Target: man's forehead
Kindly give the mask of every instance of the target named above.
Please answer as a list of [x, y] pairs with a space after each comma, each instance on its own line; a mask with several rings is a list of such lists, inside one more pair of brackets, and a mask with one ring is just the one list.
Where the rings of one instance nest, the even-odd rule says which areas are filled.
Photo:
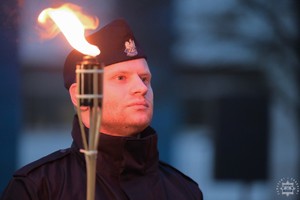
[[133, 60], [117, 63], [107, 66], [104, 67], [104, 71], [107, 73], [116, 73], [114, 72], [123, 73], [140, 72], [146, 73], [150, 73], [150, 70], [147, 63], [145, 59], [135, 59], [137, 60]]

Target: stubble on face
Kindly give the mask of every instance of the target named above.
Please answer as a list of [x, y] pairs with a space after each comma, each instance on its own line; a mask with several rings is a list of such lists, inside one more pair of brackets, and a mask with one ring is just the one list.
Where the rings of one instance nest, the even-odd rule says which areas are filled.
[[138, 59], [136, 60], [128, 61], [105, 67], [104, 76], [104, 86], [103, 90], [104, 94], [102, 116], [101, 127], [100, 131], [107, 134], [121, 136], [131, 136], [137, 134], [146, 128], [150, 124], [153, 113], [153, 92], [151, 86], [151, 74], [146, 61], [143, 59]]

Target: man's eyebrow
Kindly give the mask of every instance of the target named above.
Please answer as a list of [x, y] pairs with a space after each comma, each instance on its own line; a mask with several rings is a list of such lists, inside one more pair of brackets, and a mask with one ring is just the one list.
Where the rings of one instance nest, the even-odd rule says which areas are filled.
[[[130, 74], [135, 73], [135, 72], [124, 70], [119, 70], [110, 72], [112, 74]], [[142, 76], [148, 75], [146, 76], [151, 76], [151, 72], [147, 72], [149, 71], [145, 72], [140, 72], [142, 73], [136, 72], [140, 75], [144, 75]]]
[[150, 76], [151, 78], [152, 74], [149, 72], [144, 72], [146, 73], [141, 73], [138, 75], [145, 76]]
[[122, 70], [115, 70], [117, 71], [112, 71], [109, 73], [114, 74], [130, 74], [130, 71]]

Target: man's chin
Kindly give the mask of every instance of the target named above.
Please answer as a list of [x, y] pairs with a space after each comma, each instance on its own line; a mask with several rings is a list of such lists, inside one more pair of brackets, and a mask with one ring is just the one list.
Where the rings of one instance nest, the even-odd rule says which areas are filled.
[[132, 126], [135, 127], [136, 127], [142, 130], [149, 126], [150, 124], [150, 122], [148, 121], [144, 122], [142, 122], [132, 123]]
[[139, 118], [135, 120], [133, 120], [131, 124], [133, 125], [131, 126], [134, 126], [143, 130], [144, 129], [149, 126], [151, 122], [151, 118], [147, 117], [148, 118]]

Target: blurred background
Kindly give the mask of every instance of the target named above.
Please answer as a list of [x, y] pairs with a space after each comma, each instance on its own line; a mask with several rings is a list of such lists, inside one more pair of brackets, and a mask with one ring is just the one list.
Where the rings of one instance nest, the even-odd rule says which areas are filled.
[[[170, 163], [195, 180], [203, 191], [205, 200], [253, 200], [300, 199], [299, 191], [287, 197], [278, 192], [278, 184], [282, 180], [294, 179], [300, 184], [299, 82], [300, 0], [275, 0], [271, 1], [257, 0], [163, 0], [125, 0], [95, 0], [85, 1], [69, 1], [82, 6], [83, 10], [100, 17], [100, 28], [118, 16], [127, 19], [148, 55], [148, 61], [154, 77], [152, 82], [155, 95], [155, 112], [152, 125], [159, 133], [159, 148], [161, 159]], [[0, 104], [0, 157], [0, 192], [2, 192], [15, 170], [28, 163], [59, 149], [70, 147], [71, 142], [70, 131], [74, 112], [68, 93], [63, 87], [62, 70], [64, 59], [71, 49], [62, 35], [47, 41], [40, 39], [36, 18], [42, 9], [66, 2], [57, 0], [2, 0], [0, 8], [0, 49], [1, 53], [0, 82], [2, 86]]]

